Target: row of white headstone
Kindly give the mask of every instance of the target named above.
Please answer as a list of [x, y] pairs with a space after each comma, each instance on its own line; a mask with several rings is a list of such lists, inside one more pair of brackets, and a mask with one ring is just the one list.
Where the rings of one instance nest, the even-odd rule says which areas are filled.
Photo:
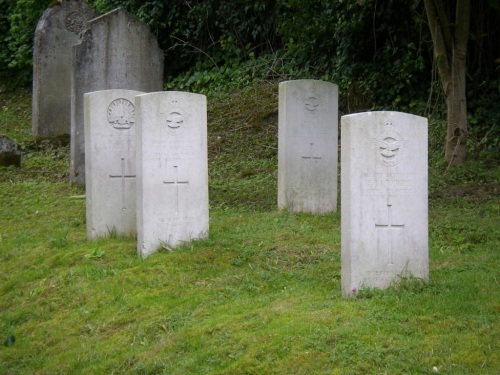
[[[173, 248], [184, 242], [207, 237], [209, 225], [206, 96], [182, 92], [165, 92], [145, 93], [128, 90], [107, 90], [88, 93], [84, 95], [87, 214], [87, 234], [89, 239], [113, 233], [138, 236], [138, 252], [144, 257], [162, 247]], [[400, 276], [412, 276], [428, 280], [427, 197], [427, 119], [400, 112], [367, 112], [342, 117], [341, 130], [342, 134], [341, 155], [342, 287], [344, 296], [349, 296], [364, 286], [385, 288]], [[278, 205], [280, 209], [318, 214], [335, 211], [337, 206], [338, 127], [337, 118], [338, 88], [335, 84], [313, 80], [299, 80], [279, 83]]]
[[[147, 25], [120, 8], [98, 17], [85, 0], [62, 0], [47, 8], [38, 23], [34, 40], [33, 115], [33, 136], [52, 137], [70, 133], [71, 144], [70, 182], [87, 186], [87, 210], [88, 238], [114, 233], [138, 235], [138, 251], [145, 257], [160, 246], [175, 247], [178, 243], [206, 236], [208, 232], [208, 210], [206, 120], [206, 97], [197, 94], [158, 92], [163, 87], [163, 54]], [[409, 274], [428, 279], [427, 232], [427, 122], [424, 118], [396, 112], [372, 112], [342, 117], [342, 187], [342, 288], [346, 296], [363, 285], [385, 287], [399, 275]], [[320, 81], [300, 80], [280, 83], [279, 116], [278, 205], [282, 209], [319, 214], [337, 210], [338, 125], [338, 91], [336, 85]]]
[[112, 233], [138, 236], [138, 250], [142, 256], [147, 256], [161, 246], [172, 248], [183, 242], [208, 236], [208, 177], [206, 97], [198, 94], [178, 92], [165, 92], [145, 93], [128, 90], [106, 90], [84, 94], [86, 191], [87, 207], [87, 238], [94, 238]]
[[[428, 230], [427, 119], [406, 113], [381, 111], [355, 114], [343, 116], [341, 120], [341, 206], [342, 288], [344, 296], [349, 296], [364, 286], [385, 288], [400, 277], [413, 276], [428, 280]], [[336, 85], [326, 82], [310, 80], [281, 82], [279, 95], [278, 204], [280, 208], [316, 213], [323, 213], [336, 210], [337, 189], [338, 89]]]

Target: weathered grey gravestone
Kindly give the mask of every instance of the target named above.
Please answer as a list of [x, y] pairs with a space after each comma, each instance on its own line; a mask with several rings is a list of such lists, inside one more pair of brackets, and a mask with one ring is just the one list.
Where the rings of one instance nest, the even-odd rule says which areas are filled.
[[16, 167], [21, 167], [21, 154], [17, 148], [17, 143], [13, 140], [4, 135], [0, 135], [0, 166], [7, 167], [12, 165]]
[[141, 95], [136, 97], [137, 147], [137, 206], [138, 252], [144, 257], [155, 251], [161, 246], [172, 248], [182, 243], [207, 236], [209, 227], [208, 190], [207, 133], [207, 104], [205, 95], [179, 92], [160, 92]]
[[88, 93], [84, 94], [85, 122], [86, 213], [87, 235], [89, 239], [114, 233], [121, 235], [136, 235], [136, 130], [134, 97], [143, 93], [138, 91], [122, 90], [116, 89]]
[[399, 112], [369, 112], [344, 116], [341, 120], [341, 199], [342, 285], [343, 295], [347, 297], [363, 286], [383, 288], [398, 280], [399, 276], [412, 276], [428, 280], [428, 226], [427, 119], [422, 117]]
[[33, 55], [32, 133], [38, 137], [53, 137], [70, 134], [71, 90], [72, 62], [72, 46], [78, 42], [80, 32], [86, 28], [88, 21], [97, 15], [85, 0], [62, 0], [46, 10], [38, 22], [35, 32]]
[[71, 144], [70, 181], [75, 184], [84, 184], [85, 180], [84, 112], [83, 105], [83, 94], [89, 92], [112, 89], [125, 89], [146, 92], [163, 90], [163, 55], [154, 36], [150, 31], [147, 25], [132, 15], [121, 9], [117, 9], [89, 22], [89, 28], [83, 33], [81, 42], [73, 47], [73, 69], [71, 119]]
[[278, 206], [281, 210], [285, 208], [295, 212], [307, 212], [319, 214], [336, 211], [337, 203], [338, 128], [338, 88], [336, 84], [314, 80], [297, 80], [293, 81], [281, 82], [279, 86], [279, 136], [278, 159]]

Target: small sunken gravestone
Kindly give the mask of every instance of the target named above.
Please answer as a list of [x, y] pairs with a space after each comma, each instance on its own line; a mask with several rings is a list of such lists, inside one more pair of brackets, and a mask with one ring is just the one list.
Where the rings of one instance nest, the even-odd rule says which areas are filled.
[[207, 237], [209, 227], [207, 133], [207, 104], [205, 95], [180, 92], [160, 92], [136, 96], [137, 144], [137, 204], [138, 252], [144, 257], [155, 251], [161, 246], [170, 249], [190, 240]]
[[338, 88], [336, 84], [314, 80], [298, 80], [279, 83], [279, 136], [278, 159], [278, 208], [297, 212], [307, 212], [318, 214], [336, 211], [337, 205], [338, 126]]
[[343, 116], [341, 120], [341, 194], [342, 290], [345, 297], [350, 296], [362, 287], [385, 288], [403, 277], [413, 276], [428, 281], [428, 192], [427, 155], [427, 119], [422, 117], [399, 112], [388, 112], [370, 112]]
[[86, 195], [87, 238], [90, 239], [115, 233], [121, 235], [136, 235], [136, 130], [134, 97], [144, 93], [136, 91], [118, 89], [93, 92], [84, 94], [85, 121]]
[[147, 25], [132, 15], [121, 9], [117, 9], [89, 22], [89, 27], [82, 35], [81, 42], [73, 47], [73, 69], [71, 117], [71, 140], [70, 181], [81, 186], [85, 183], [84, 108], [83, 103], [83, 93], [112, 89], [125, 89], [146, 92], [163, 90], [163, 55], [154, 36], [150, 31]]
[[79, 40], [79, 35], [87, 26], [87, 21], [93, 18], [97, 15], [85, 0], [62, 0], [46, 10], [38, 22], [35, 32], [34, 40], [33, 59], [32, 131], [33, 135], [37, 137], [55, 137], [70, 134], [71, 92], [72, 60], [72, 48]]
[[0, 135], [0, 167], [5, 167], [14, 166], [19, 168], [21, 165], [21, 153], [18, 151], [16, 142], [8, 137], [4, 135]]

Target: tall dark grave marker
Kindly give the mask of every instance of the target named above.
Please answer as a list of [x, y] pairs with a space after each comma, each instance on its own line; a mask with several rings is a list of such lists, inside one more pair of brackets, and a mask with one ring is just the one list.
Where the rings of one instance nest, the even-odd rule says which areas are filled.
[[82, 35], [81, 42], [73, 47], [73, 71], [71, 117], [71, 147], [70, 180], [73, 184], [83, 185], [85, 181], [84, 110], [84, 94], [89, 92], [113, 89], [124, 89], [144, 92], [161, 91], [163, 87], [163, 54], [154, 36], [150, 31], [147, 25], [134, 16], [124, 10], [119, 8], [89, 22], [89, 27]]
[[46, 10], [38, 22], [35, 32], [33, 56], [33, 86], [32, 109], [32, 132], [35, 137], [53, 137], [70, 134], [71, 90], [72, 62], [72, 48], [79, 40], [79, 35], [87, 26], [87, 21], [97, 16], [85, 0], [62, 0]]

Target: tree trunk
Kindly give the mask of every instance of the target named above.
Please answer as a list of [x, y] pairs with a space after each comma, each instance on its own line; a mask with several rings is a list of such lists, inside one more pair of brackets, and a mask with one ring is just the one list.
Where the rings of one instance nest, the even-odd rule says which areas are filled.
[[447, 132], [445, 148], [445, 161], [451, 165], [459, 165], [464, 163], [466, 158], [468, 126], [467, 119], [466, 90], [465, 91], [466, 65], [465, 56], [460, 58], [455, 54], [452, 63], [452, 78], [448, 86], [448, 91], [446, 94], [447, 120]]
[[455, 21], [452, 25], [448, 19], [442, 0], [424, 0], [429, 25], [433, 42], [435, 58], [441, 82], [446, 99], [447, 111], [447, 135], [445, 145], [445, 160], [451, 165], [463, 164], [465, 160], [468, 129], [467, 120], [466, 85], [466, 59], [470, 14], [470, 0], [457, 0]]

